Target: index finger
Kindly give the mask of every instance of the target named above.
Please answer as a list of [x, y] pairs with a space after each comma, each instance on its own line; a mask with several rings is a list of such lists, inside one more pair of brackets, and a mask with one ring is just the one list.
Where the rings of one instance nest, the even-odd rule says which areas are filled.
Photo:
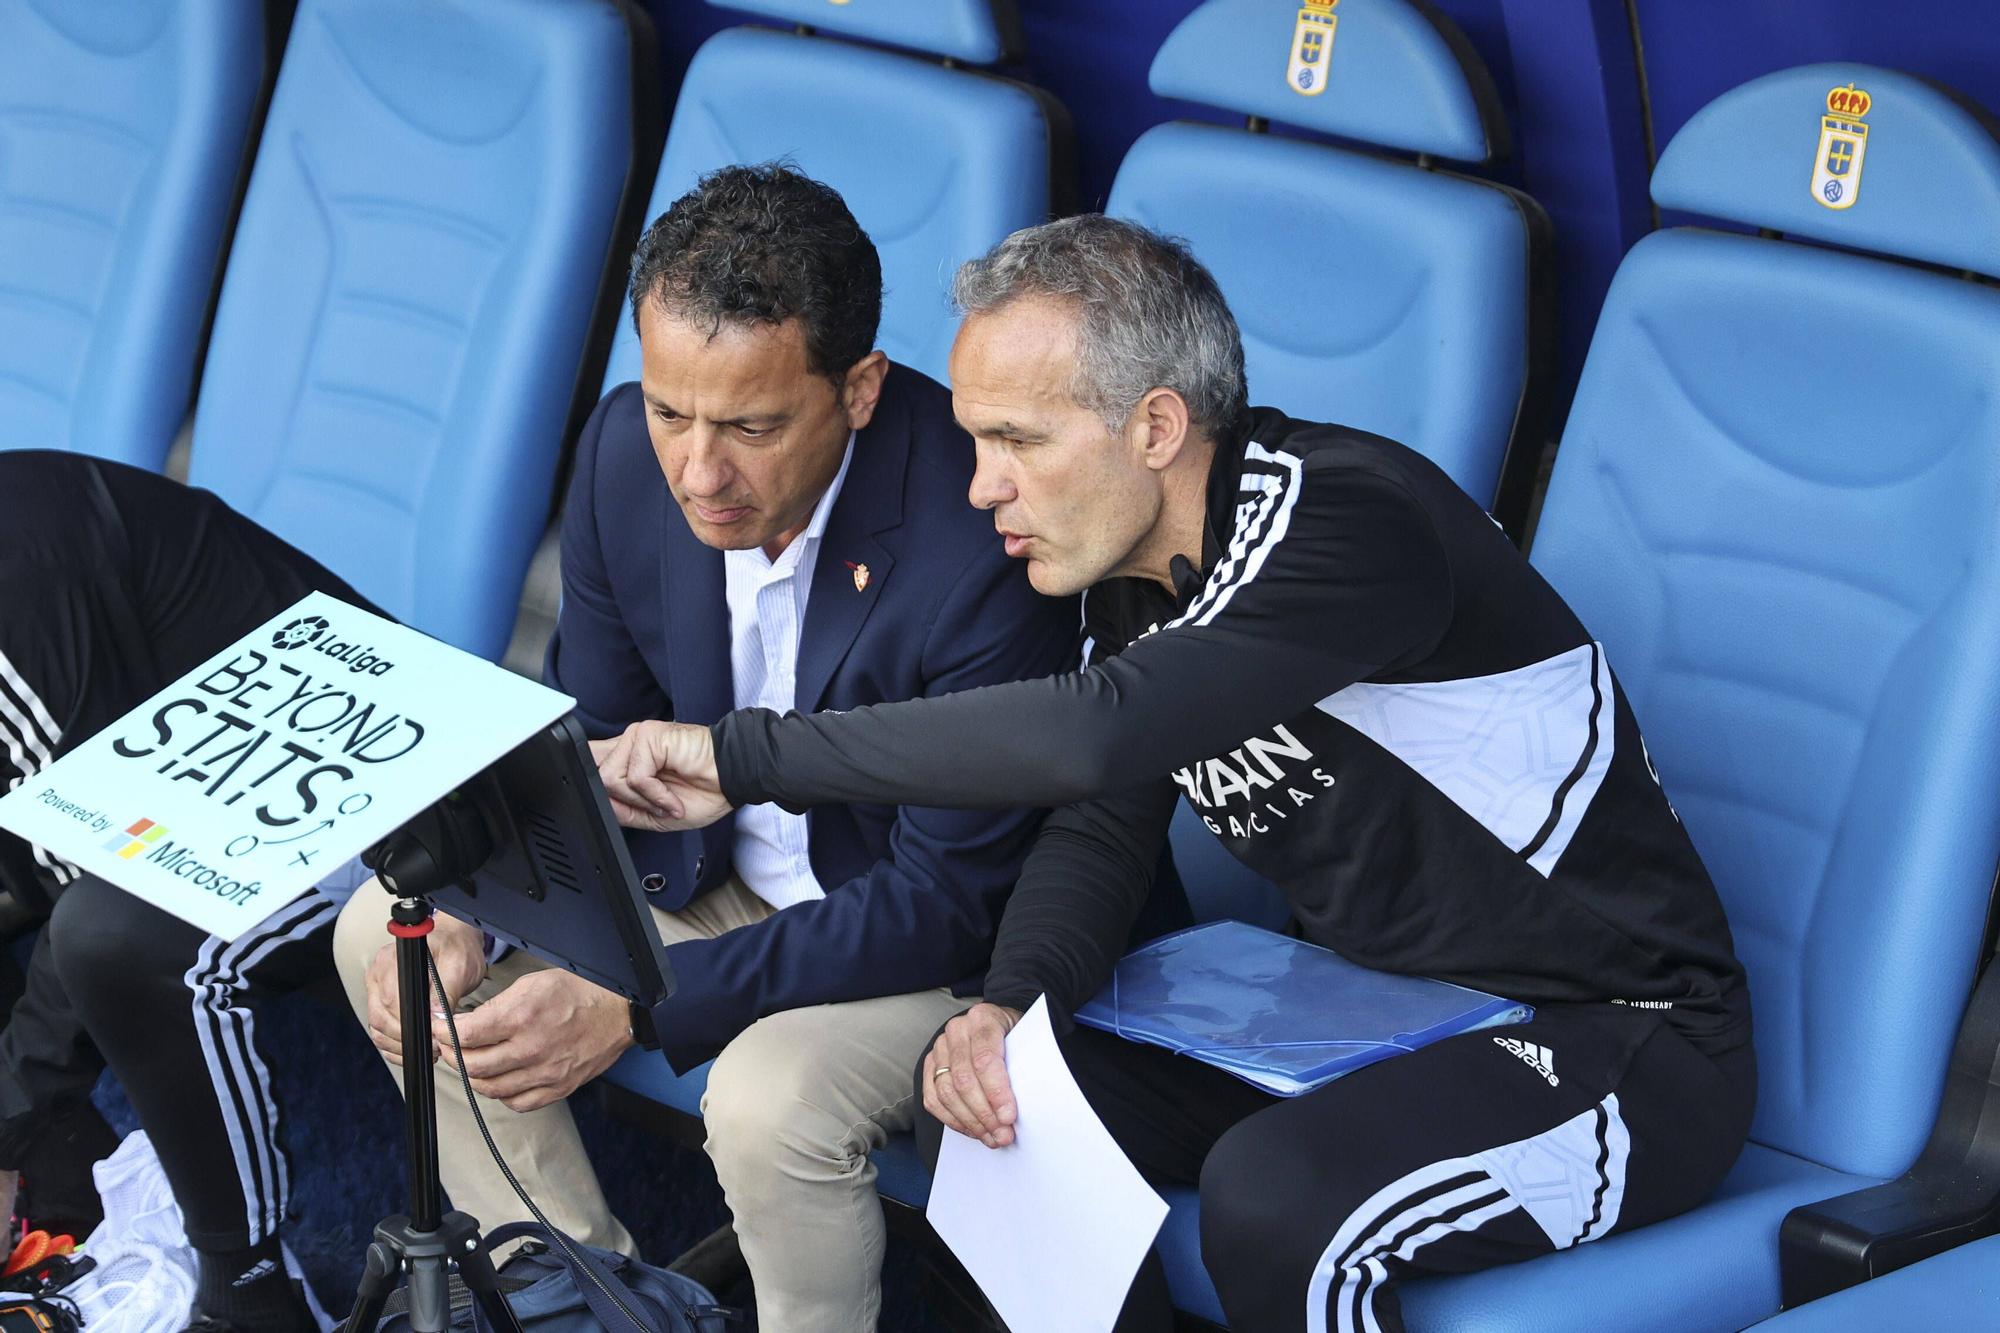
[[[1005, 1141], [995, 1136], [1005, 1126], [986, 1095], [991, 1076], [990, 1066], [999, 1058], [987, 1039], [989, 1035], [977, 1018], [967, 1018], [959, 1031], [946, 1030], [951, 1045], [948, 1053], [949, 1089], [969, 1119], [976, 1123], [979, 1137], [990, 1146], [1003, 1146]], [[1000, 1074], [1002, 1090], [1006, 1087], [1004, 1064], [1002, 1060]]]
[[670, 819], [680, 819], [685, 813], [684, 805], [679, 795], [657, 775], [656, 771], [650, 772], [637, 767], [627, 778], [633, 791], [649, 809], [663, 814]]
[[992, 1108], [993, 1122], [990, 1128], [1002, 1145], [1011, 1141], [1016, 1108], [1005, 1058], [1004, 1040], [996, 1040], [985, 1049], [977, 1050], [973, 1058], [973, 1067], [985, 1101]]
[[[507, 991], [472, 1009], [454, 1013], [452, 1020], [456, 1027], [459, 1047], [468, 1050], [502, 1044], [516, 1035], [521, 1025], [513, 1010], [516, 1006], [506, 1003]], [[450, 1051], [451, 1031], [442, 1017], [433, 1017], [430, 1025], [435, 1039], [444, 1051]]]
[[621, 736], [614, 747], [599, 763], [599, 778], [607, 793], [613, 798], [635, 806], [643, 806], [647, 803], [633, 792], [627, 779], [635, 748], [630, 742], [630, 731]]
[[623, 783], [630, 790], [632, 803], [678, 819], [683, 812], [680, 800], [659, 777], [667, 757], [662, 746], [649, 738], [633, 744], [627, 757]]

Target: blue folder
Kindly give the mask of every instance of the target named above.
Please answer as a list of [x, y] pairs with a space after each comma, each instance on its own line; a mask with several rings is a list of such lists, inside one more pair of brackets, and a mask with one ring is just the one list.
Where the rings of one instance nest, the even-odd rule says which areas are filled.
[[1532, 1019], [1533, 1007], [1445, 982], [1373, 971], [1348, 961], [1330, 950], [1242, 923], [1221, 920], [1156, 939], [1121, 959], [1106, 988], [1075, 1012], [1076, 1022], [1200, 1059], [1279, 1096], [1297, 1096], [1365, 1066], [1468, 1031]]

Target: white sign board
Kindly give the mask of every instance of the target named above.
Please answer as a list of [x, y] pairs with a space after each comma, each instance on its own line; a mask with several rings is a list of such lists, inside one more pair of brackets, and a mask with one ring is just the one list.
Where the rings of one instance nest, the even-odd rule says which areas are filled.
[[573, 700], [458, 649], [316, 592], [209, 660], [0, 799], [0, 825], [215, 936], [230, 941], [571, 708]]

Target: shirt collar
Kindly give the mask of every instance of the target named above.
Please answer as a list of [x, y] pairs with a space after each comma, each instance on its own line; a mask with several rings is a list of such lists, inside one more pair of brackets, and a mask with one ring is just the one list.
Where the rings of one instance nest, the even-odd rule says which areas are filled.
[[765, 555], [761, 547], [725, 552], [725, 558], [734, 557], [733, 563], [749, 561], [748, 567], [774, 570], [794, 568], [821, 540], [851, 464], [856, 437], [856, 433], [850, 430], [840, 467], [817, 503], [807, 526], [774, 560]]
[[802, 539], [817, 542], [822, 537], [852, 461], [856, 436], [855, 432], [850, 431], [840, 466], [815, 508], [806, 530], [802, 535]]

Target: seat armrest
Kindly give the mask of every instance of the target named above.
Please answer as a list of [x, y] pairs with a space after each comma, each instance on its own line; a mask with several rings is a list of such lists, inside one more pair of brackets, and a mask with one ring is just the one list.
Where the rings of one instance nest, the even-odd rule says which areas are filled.
[[1792, 1308], [2000, 1230], [2000, 969], [1989, 964], [1975, 989], [1954, 1048], [1939, 1118], [1925, 1149], [1909, 1172], [1886, 1183], [1791, 1210], [1781, 1227], [1780, 1250], [1783, 1305]]

